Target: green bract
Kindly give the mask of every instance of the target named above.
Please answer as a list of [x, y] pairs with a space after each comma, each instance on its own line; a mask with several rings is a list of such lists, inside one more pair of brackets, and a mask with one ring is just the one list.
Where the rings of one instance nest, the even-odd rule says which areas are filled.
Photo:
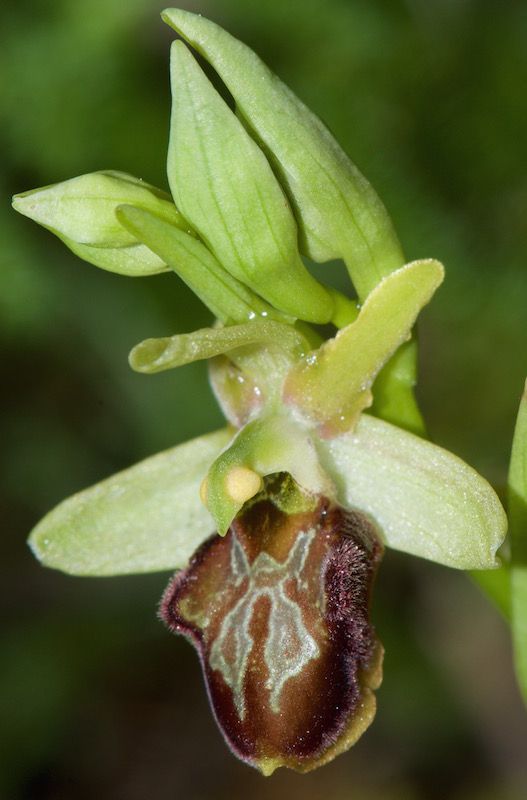
[[[143, 341], [132, 350], [129, 364], [140, 372], [153, 373], [201, 359], [210, 359], [212, 387], [232, 427], [204, 436], [153, 457], [63, 502], [40, 522], [31, 535], [31, 547], [44, 564], [75, 574], [104, 575], [183, 568], [196, 548], [216, 530], [222, 536], [261, 491], [266, 476], [286, 473], [297, 498], [310, 505], [319, 496], [349, 512], [360, 512], [387, 546], [456, 568], [481, 570], [494, 568], [506, 531], [506, 516], [490, 484], [454, 455], [402, 429], [422, 431], [421, 416], [412, 392], [416, 379], [416, 341], [410, 337], [417, 317], [444, 278], [443, 266], [432, 258], [405, 263], [387, 213], [374, 192], [319, 120], [267, 69], [253, 52], [205, 18], [171, 8], [162, 17], [213, 66], [236, 101], [234, 112], [214, 88], [185, 44], [177, 42], [172, 46], [171, 69], [173, 99], [168, 158], [168, 180], [173, 197], [123, 172], [99, 172], [15, 196], [14, 208], [55, 233], [81, 258], [102, 268], [128, 275], [145, 275], [174, 270], [209, 308], [216, 321], [207, 329]], [[527, 605], [526, 557], [527, 515], [527, 401], [522, 401], [509, 476], [513, 527], [512, 604], [520, 680], [527, 683], [527, 633], [522, 609]], [[359, 299], [327, 288], [308, 272], [299, 252], [318, 262], [343, 258]], [[326, 323], [325, 338], [312, 324]]]

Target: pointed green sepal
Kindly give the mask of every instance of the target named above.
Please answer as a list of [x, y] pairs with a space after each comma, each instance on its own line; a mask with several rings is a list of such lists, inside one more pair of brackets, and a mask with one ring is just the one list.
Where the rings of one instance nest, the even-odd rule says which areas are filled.
[[363, 511], [377, 524], [385, 542], [390, 547], [449, 566], [462, 569], [487, 569], [497, 566], [496, 552], [504, 540], [507, 528], [506, 515], [494, 491], [484, 478], [455, 455], [435, 445], [379, 419], [362, 414], [353, 432], [328, 440], [318, 440], [317, 447], [322, 465], [337, 487], [339, 501], [344, 507]]
[[171, 53], [171, 75], [173, 99], [167, 170], [170, 185], [176, 204], [227, 270], [277, 308], [296, 317], [309, 321], [323, 323], [331, 320], [333, 305], [330, 294], [312, 277], [304, 266], [298, 252], [296, 223], [286, 198], [265, 156], [209, 81], [183, 42], [174, 42]]
[[230, 440], [232, 433], [225, 429], [195, 439], [149, 458], [65, 500], [41, 520], [30, 535], [29, 543], [37, 558], [45, 565], [74, 575], [101, 576], [169, 570], [184, 567], [197, 546], [214, 532], [214, 522], [199, 498], [199, 486], [211, 463]]
[[198, 360], [208, 359], [250, 345], [277, 347], [289, 355], [292, 361], [302, 356], [309, 348], [307, 341], [293, 326], [270, 320], [255, 320], [245, 324], [203, 329], [187, 334], [182, 334], [169, 337], [147, 339], [134, 347], [129, 356], [130, 366], [136, 371], [149, 374], [177, 367]]
[[242, 428], [229, 446], [216, 460], [209, 470], [203, 494], [203, 498], [216, 522], [218, 531], [222, 535], [226, 533], [233, 519], [244, 504], [258, 493], [263, 485], [262, 479], [266, 476], [281, 472], [288, 472], [300, 487], [309, 493], [333, 496], [334, 490], [331, 482], [320, 466], [314, 445], [307, 431], [284, 414], [277, 413], [259, 417]]
[[402, 252], [386, 210], [374, 190], [346, 155], [325, 126], [266, 66], [253, 51], [214, 23], [197, 14], [171, 7], [162, 13], [162, 19], [199, 52], [215, 69], [233, 96], [238, 110], [272, 162], [274, 168], [294, 207], [299, 224], [304, 254], [319, 262], [340, 258], [345, 260], [359, 297], [362, 302], [382, 277], [405, 263]]
[[129, 206], [120, 206], [116, 213], [123, 226], [150, 249], [178, 275], [212, 312], [221, 322], [243, 322], [257, 315], [268, 317], [281, 316], [253, 292], [225, 270], [202, 242], [145, 210]]
[[527, 704], [527, 383], [526, 383], [519, 409], [513, 440], [508, 482], [508, 499], [511, 536], [511, 571], [510, 575], [512, 620], [515, 665], [518, 682], [524, 698]]
[[[114, 249], [136, 245], [137, 241], [132, 234], [121, 225], [115, 214], [115, 210], [119, 205], [127, 203], [150, 210], [183, 230], [188, 230], [188, 225], [177, 210], [168, 194], [128, 174], [115, 171], [102, 171], [84, 175], [56, 184], [16, 195], [13, 199], [13, 208], [45, 227], [64, 240], [67, 245], [80, 245], [79, 254], [82, 258], [82, 247]], [[111, 269], [110, 259], [103, 268]], [[123, 271], [123, 260], [119, 271]], [[155, 271], [160, 271], [157, 263]], [[133, 272], [139, 274], [136, 267]], [[149, 271], [146, 264], [145, 273]]]
[[369, 295], [360, 312], [358, 318], [313, 353], [309, 354], [290, 371], [284, 386], [284, 400], [293, 406], [312, 424], [316, 425], [321, 435], [330, 437], [353, 427], [361, 411], [372, 403], [371, 385], [381, 368], [403, 342], [409, 338], [411, 329], [419, 312], [443, 280], [444, 272], [442, 265], [434, 260], [420, 260], [409, 264], [385, 277]]

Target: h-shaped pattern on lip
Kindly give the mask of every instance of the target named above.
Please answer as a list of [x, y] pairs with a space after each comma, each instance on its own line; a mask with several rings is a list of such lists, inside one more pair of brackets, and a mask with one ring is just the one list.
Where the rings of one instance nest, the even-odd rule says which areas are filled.
[[311, 544], [316, 533], [316, 528], [300, 532], [285, 561], [280, 563], [263, 550], [251, 565], [241, 544], [235, 535], [231, 540], [231, 569], [236, 585], [247, 579], [247, 585], [244, 593], [224, 618], [219, 633], [212, 646], [209, 660], [210, 668], [220, 671], [225, 681], [233, 691], [234, 702], [240, 719], [245, 718], [246, 708], [244, 685], [249, 659], [254, 643], [250, 628], [251, 621], [256, 603], [262, 596], [269, 599], [268, 631], [264, 649], [264, 659], [268, 673], [266, 686], [270, 694], [270, 708], [276, 715], [280, 710], [280, 696], [284, 685], [289, 678], [300, 673], [309, 661], [319, 656], [320, 650], [315, 640], [307, 630], [299, 604], [286, 594], [286, 582], [292, 580], [301, 586], [301, 575]]

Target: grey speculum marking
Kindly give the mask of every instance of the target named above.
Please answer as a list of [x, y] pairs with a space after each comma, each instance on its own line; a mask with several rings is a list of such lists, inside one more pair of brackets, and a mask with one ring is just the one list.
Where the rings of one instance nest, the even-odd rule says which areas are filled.
[[232, 535], [231, 556], [231, 569], [237, 586], [247, 577], [248, 581], [246, 590], [235, 605], [224, 618], [218, 635], [211, 649], [209, 662], [212, 669], [220, 671], [227, 685], [232, 689], [234, 701], [240, 720], [244, 719], [246, 713], [244, 687], [249, 658], [254, 642], [249, 630], [256, 602], [263, 597], [267, 597], [270, 604], [268, 623], [268, 634], [264, 648], [264, 659], [268, 672], [266, 685], [270, 695], [270, 707], [273, 713], [279, 713], [281, 692], [286, 681], [302, 672], [309, 661], [318, 657], [320, 653], [317, 643], [306, 628], [300, 606], [288, 597], [285, 590], [285, 583], [290, 580], [300, 583], [301, 574], [316, 532], [316, 528], [300, 532], [285, 561], [281, 563], [265, 552], [261, 552], [251, 566], [237, 536]]

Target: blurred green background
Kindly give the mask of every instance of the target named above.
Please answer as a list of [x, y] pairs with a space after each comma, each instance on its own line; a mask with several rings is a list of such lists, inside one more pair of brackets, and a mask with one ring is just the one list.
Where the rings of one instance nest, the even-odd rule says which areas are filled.
[[[208, 314], [173, 274], [133, 280], [105, 273], [76, 259], [52, 236], [10, 210], [10, 194], [101, 168], [125, 170], [163, 187], [169, 111], [168, 48], [173, 33], [158, 19], [164, 3], [150, 0], [4, 0], [0, 13], [0, 141], [2, 156], [0, 220], [0, 323], [3, 345], [0, 438], [2, 539], [0, 689], [0, 795], [10, 800], [103, 800], [263, 798], [383, 798], [524, 799], [527, 791], [527, 723], [513, 679], [507, 632], [497, 613], [464, 575], [392, 553], [386, 557], [377, 586], [375, 621], [386, 648], [385, 676], [376, 723], [353, 750], [309, 777], [280, 771], [267, 781], [229, 756], [209, 712], [196, 657], [188, 644], [167, 634], [156, 618], [156, 606], [168, 575], [93, 580], [75, 579], [41, 569], [26, 549], [25, 536], [40, 516], [64, 496], [157, 451], [221, 424], [202, 364], [149, 378], [130, 372], [127, 351], [142, 338], [190, 330], [208, 323]], [[446, 263], [447, 280], [422, 320], [420, 397], [433, 439], [470, 461], [500, 489], [504, 484], [515, 412], [527, 370], [527, 185], [525, 145], [527, 141], [527, 4], [521, 0], [205, 0], [180, 4], [214, 19], [253, 47], [325, 121], [384, 199], [410, 259], [432, 255]]]

